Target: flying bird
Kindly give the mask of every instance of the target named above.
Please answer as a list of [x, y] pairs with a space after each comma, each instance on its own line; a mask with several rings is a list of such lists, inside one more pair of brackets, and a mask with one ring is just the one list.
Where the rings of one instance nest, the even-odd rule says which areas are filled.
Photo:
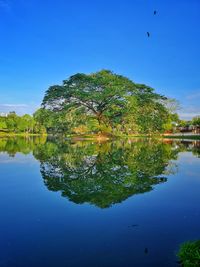
[[148, 32], [147, 31], [147, 36], [150, 37], [150, 33]]
[[154, 9], [154, 15], [158, 14], [157, 13], [156, 9], [155, 11]]

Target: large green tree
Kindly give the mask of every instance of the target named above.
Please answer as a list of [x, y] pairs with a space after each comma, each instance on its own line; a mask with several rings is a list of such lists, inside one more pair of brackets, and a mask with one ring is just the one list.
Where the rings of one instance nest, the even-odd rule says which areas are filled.
[[135, 130], [146, 133], [154, 131], [161, 131], [163, 123], [166, 123], [168, 111], [163, 103], [166, 99], [166, 97], [156, 93], [152, 88], [143, 84], [137, 84], [125, 77], [106, 70], [102, 70], [88, 75], [81, 73], [72, 76], [68, 79], [63, 81], [63, 85], [56, 85], [49, 87], [45, 94], [42, 105], [43, 109], [59, 114], [63, 112], [69, 114], [72, 110], [76, 109], [77, 115], [79, 110], [88, 116], [85, 121], [93, 119], [98, 121], [100, 131], [104, 131], [106, 128], [110, 131], [117, 129], [120, 131], [128, 132], [133, 131], [133, 124]]

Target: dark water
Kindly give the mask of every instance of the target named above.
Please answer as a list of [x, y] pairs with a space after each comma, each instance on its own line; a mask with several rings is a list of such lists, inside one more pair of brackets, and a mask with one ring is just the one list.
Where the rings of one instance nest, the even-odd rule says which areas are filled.
[[0, 267], [49, 267], [54, 266], [91, 267], [157, 267], [178, 266], [176, 255], [180, 243], [187, 240], [200, 239], [200, 143], [196, 142], [161, 141], [143, 140], [138, 141], [132, 140], [101, 143], [90, 142], [50, 141], [38, 138], [32, 139], [0, 139], [0, 145]]

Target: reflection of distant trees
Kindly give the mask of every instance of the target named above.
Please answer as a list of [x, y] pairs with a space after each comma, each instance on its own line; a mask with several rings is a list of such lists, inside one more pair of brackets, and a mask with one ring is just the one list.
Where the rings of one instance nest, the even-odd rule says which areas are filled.
[[25, 137], [0, 138], [0, 152], [7, 152], [10, 157], [14, 157], [16, 153], [21, 152], [19, 153], [27, 154], [31, 153], [35, 148], [38, 144], [44, 144], [46, 141], [46, 137], [44, 136], [38, 136], [33, 137], [29, 137], [25, 138]]
[[132, 195], [151, 191], [155, 185], [168, 180], [162, 176], [169, 172], [169, 163], [171, 159], [176, 159], [178, 151], [177, 149], [172, 149], [171, 145], [160, 142], [154, 142], [144, 141], [142, 142], [119, 142], [99, 144], [86, 143], [64, 144], [57, 144], [49, 142], [36, 151], [35, 155], [41, 162], [41, 173], [45, 184], [49, 190], [61, 192], [63, 196], [76, 203], [82, 203], [87, 202], [103, 208], [108, 207], [113, 204], [121, 202]]
[[193, 143], [192, 141], [193, 148], [192, 146], [192, 151], [193, 155], [198, 156], [196, 157], [200, 157], [200, 141], [194, 141]]
[[181, 152], [187, 151], [188, 152], [192, 152], [194, 156], [200, 157], [200, 141], [196, 140], [192, 141], [188, 141], [189, 140], [185, 141], [179, 141], [178, 144], [180, 153]]

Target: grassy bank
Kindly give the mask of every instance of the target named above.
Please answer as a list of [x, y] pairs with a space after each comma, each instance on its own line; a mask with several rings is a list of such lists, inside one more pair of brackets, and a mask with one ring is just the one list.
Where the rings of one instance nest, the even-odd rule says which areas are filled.
[[[108, 140], [126, 138], [147, 138], [162, 139], [160, 138], [169, 139], [177, 139], [184, 140], [182, 139], [195, 140], [200, 140], [200, 135], [155, 135], [147, 135], [143, 134], [127, 135], [104, 135], [90, 134], [86, 134], [84, 135], [65, 135], [66, 138], [77, 140], [100, 140], [100, 141], [104, 140]], [[43, 134], [21, 133], [10, 133], [0, 132], [0, 137], [22, 137], [41, 136], [51, 136], [56, 138], [57, 137], [61, 135]]]
[[[91, 135], [87, 134], [89, 135], [67, 135], [66, 138], [73, 139], [77, 139], [81, 140], [79, 139], [90, 140], [110, 140], [131, 138], [151, 138], [154, 136], [144, 135], [102, 135], [104, 134], [100, 135], [95, 134]], [[157, 138], [157, 137], [158, 136], [154, 137]], [[160, 136], [159, 137], [160, 139]]]
[[113, 136], [105, 135], [79, 135], [81, 136], [73, 135], [67, 135], [67, 138], [78, 139], [96, 140], [109, 140], [114, 139], [131, 138], [145, 138], [162, 139], [178, 139], [182, 140], [186, 139], [191, 140], [200, 140], [200, 135], [190, 135], [186, 136], [180, 135], [145, 135], [139, 134], [141, 135], [117, 135]]
[[25, 133], [6, 133], [0, 132], [0, 137], [24, 137], [39, 136], [47, 136], [47, 134], [39, 134]]
[[168, 138], [173, 139], [185, 139], [196, 140], [200, 140], [200, 135], [186, 135], [188, 136], [184, 135], [166, 135], [161, 137], [166, 138], [170, 139]]

